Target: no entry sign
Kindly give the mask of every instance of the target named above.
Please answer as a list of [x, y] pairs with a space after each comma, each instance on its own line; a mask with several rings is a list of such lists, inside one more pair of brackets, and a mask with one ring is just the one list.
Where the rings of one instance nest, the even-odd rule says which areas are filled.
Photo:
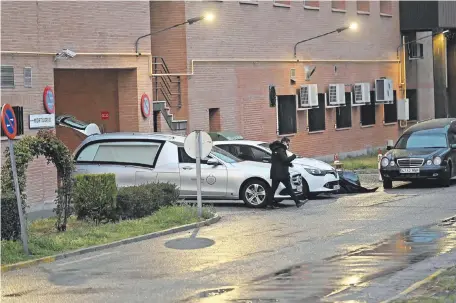
[[2, 108], [1, 117], [2, 121], [1, 122], [3, 131], [8, 138], [12, 140], [16, 137], [17, 131], [17, 123], [15, 115], [13, 110], [10, 104], [4, 104]]
[[53, 114], [55, 111], [55, 100], [54, 93], [51, 87], [50, 86], [46, 86], [43, 93], [43, 102], [45, 109], [48, 114]]
[[109, 118], [109, 112], [107, 111], [102, 111], [101, 114], [101, 119], [104, 120], [108, 120]]
[[141, 110], [142, 114], [145, 118], [149, 117], [151, 113], [150, 104], [150, 99], [148, 95], [147, 94], [143, 94], [141, 98]]

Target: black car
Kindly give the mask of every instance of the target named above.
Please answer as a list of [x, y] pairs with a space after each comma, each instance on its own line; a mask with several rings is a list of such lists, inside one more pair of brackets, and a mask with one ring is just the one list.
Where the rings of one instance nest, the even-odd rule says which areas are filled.
[[439, 181], [442, 186], [448, 187], [451, 183], [451, 179], [456, 176], [456, 118], [443, 118], [425, 121], [412, 126], [405, 131], [393, 147], [388, 146], [388, 151], [381, 160], [380, 171], [383, 181], [383, 187], [386, 189], [392, 188], [392, 181], [412, 181], [426, 179], [434, 179]]

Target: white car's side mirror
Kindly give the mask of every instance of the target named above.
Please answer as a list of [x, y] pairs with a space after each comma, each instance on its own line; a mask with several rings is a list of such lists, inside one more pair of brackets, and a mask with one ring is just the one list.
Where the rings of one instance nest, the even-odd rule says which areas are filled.
[[219, 161], [215, 159], [211, 158], [209, 158], [206, 163], [208, 164], [206, 165], [210, 165], [215, 166], [220, 165]]

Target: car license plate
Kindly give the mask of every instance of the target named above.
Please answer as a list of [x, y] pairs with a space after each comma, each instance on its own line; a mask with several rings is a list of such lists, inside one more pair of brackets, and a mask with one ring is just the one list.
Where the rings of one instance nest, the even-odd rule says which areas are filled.
[[413, 174], [421, 172], [419, 168], [400, 168], [400, 173], [407, 174]]
[[340, 190], [340, 185], [334, 185], [333, 189], [336, 190]]

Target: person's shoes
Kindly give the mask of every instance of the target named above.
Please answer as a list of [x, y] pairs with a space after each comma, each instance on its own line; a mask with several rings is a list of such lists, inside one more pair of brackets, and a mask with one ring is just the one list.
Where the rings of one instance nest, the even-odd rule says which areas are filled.
[[304, 202], [299, 201], [297, 202], [296, 203], [296, 207], [299, 208], [303, 206], [303, 205], [307, 203], [308, 199], [305, 199]]
[[275, 204], [271, 205], [267, 205], [266, 208], [267, 210], [278, 209], [279, 207]]

